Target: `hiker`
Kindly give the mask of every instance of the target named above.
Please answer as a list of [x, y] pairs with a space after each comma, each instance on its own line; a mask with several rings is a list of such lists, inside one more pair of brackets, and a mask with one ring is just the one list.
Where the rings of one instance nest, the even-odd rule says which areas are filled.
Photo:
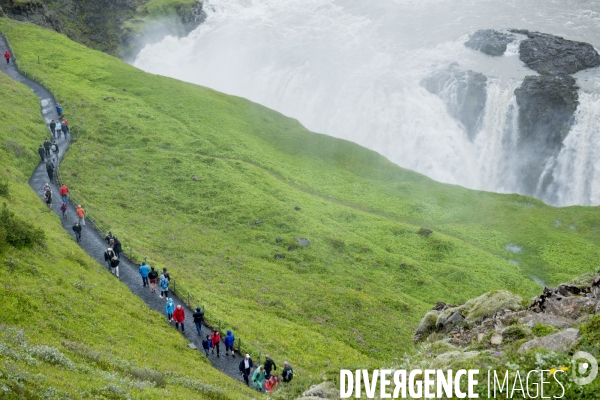
[[54, 140], [50, 148], [51, 148], [51, 150], [54, 155], [58, 155], [60, 149], [59, 148], [57, 144], [56, 145], [56, 140]]
[[288, 362], [289, 361], [284, 361], [283, 366], [284, 364], [284, 367], [281, 375], [283, 379], [283, 382], [289, 382], [292, 380], [293, 376], [293, 370], [291, 366]]
[[54, 171], [54, 167], [52, 163], [47, 163], [46, 166], [47, 173], [49, 178], [50, 182], [53, 182]]
[[273, 375], [265, 382], [265, 390], [269, 393], [273, 393], [273, 392], [276, 388], [278, 385], [279, 381], [277, 377]]
[[115, 237], [114, 240], [113, 244], [113, 248], [118, 258], [120, 259], [120, 254], [122, 251], [122, 246], [120, 241]]
[[235, 342], [235, 338], [231, 330], [227, 330], [226, 336], [225, 337], [223, 341], [225, 345], [226, 349], [226, 353], [224, 353], [228, 356], [229, 355], [228, 351], [231, 350], [231, 355], [234, 356], [234, 349], [233, 347]]
[[67, 134], [69, 133], [68, 120], [67, 122], [66, 118], [63, 118], [61, 122], [61, 125], [62, 129], [65, 139], [67, 138]]
[[51, 190], [47, 190], [46, 192], [45, 190], [44, 197], [45, 201], [48, 207], [48, 208], [52, 208], [52, 194]]
[[196, 327], [198, 335], [202, 335], [202, 325], [204, 316], [204, 312], [198, 307], [197, 307], [194, 312], [192, 316], [193, 316], [194, 323]]
[[38, 149], [38, 154], [39, 154], [41, 158], [41, 162], [43, 162], [45, 161], [45, 157], [46, 153], [44, 147], [43, 149], [43, 145], [40, 145]]
[[260, 392], [262, 392], [265, 380], [265, 373], [264, 368], [261, 364], [254, 372], [252, 378], [253, 383], [255, 388]]
[[106, 240], [109, 245], [111, 240], [114, 240], [115, 237], [113, 235], [111, 231], [110, 230], [105, 238], [105, 242]]
[[143, 282], [143, 287], [149, 286], [148, 277], [148, 276], [150, 269], [146, 264], [147, 263], [143, 262], [142, 263], [139, 268], [139, 272], [142, 278]]
[[56, 110], [59, 117], [63, 116], [62, 115], [63, 110], [60, 104], [58, 102], [56, 105]]
[[55, 120], [52, 120], [50, 124], [49, 125], [51, 131], [52, 137], [53, 138], [55, 138], [55, 130], [56, 124]]
[[78, 204], [76, 211], [76, 213], [78, 217], [79, 222], [81, 226], [85, 226], [85, 216], [86, 212], [85, 211], [80, 204], [79, 206]]
[[266, 374], [265, 376], [268, 380], [271, 375], [271, 371], [273, 370], [277, 371], [277, 367], [275, 363], [270, 357], [269, 355], [265, 355], [264, 369]]
[[7, 64], [9, 64], [11, 56], [10, 55], [10, 54], [8, 50], [6, 50], [4, 54], [4, 58], [6, 59]]
[[43, 146], [44, 148], [46, 157], [48, 157], [50, 154], [50, 143], [47, 139], [45, 140], [44, 141]]
[[243, 375], [244, 380], [247, 385], [249, 385], [249, 376], [253, 367], [253, 362], [249, 354], [246, 354], [244, 358], [240, 361], [239, 366], [239, 370], [241, 375]]
[[75, 223], [72, 228], [75, 233], [77, 243], [79, 243], [81, 238], [81, 233], [82, 229], [78, 222], [75, 222]]
[[161, 288], [160, 297], [161, 298], [163, 298], [163, 295], [166, 299], [168, 297], [168, 293], [169, 283], [168, 279], [165, 278], [163, 274], [162, 273], [159, 279], [159, 284]]
[[220, 333], [215, 329], [213, 329], [213, 331], [211, 335], [212, 349], [212, 354], [214, 354], [214, 351], [216, 347], [217, 353], [217, 357], [220, 357], [220, 339], [221, 341]]
[[111, 273], [115, 274], [118, 279], [119, 277], [119, 267], [120, 261], [115, 255], [110, 261]]
[[55, 130], [57, 139], [60, 139], [61, 137], [62, 128], [62, 124], [61, 124], [60, 120], [56, 122]]
[[177, 305], [173, 313], [173, 318], [175, 321], [175, 325], [177, 330], [179, 328], [179, 324], [181, 324], [181, 331], [184, 332], [185, 311], [184, 310], [181, 306], [182, 305]]
[[155, 271], [154, 267], [151, 267], [151, 270], [148, 275], [150, 286], [152, 292], [156, 292], [156, 283], [158, 275], [157, 271]]
[[173, 317], [173, 313], [175, 309], [175, 305], [172, 299], [173, 298], [168, 298], [166, 304], [165, 311], [166, 309], [167, 318], [169, 323], [172, 321]]
[[68, 207], [66, 202], [62, 202], [60, 209], [62, 213], [63, 217], [63, 219], [66, 219], [66, 214]]
[[209, 350], [211, 346], [210, 336], [208, 334], [205, 339], [202, 342], [202, 347], [204, 350], [207, 357], [209, 356]]
[[109, 268], [111, 265], [111, 261], [115, 255], [115, 254], [112, 248], [110, 247], [108, 247], [104, 254], [104, 258], [107, 265]]
[[163, 268], [163, 274], [165, 277], [170, 283], [170, 275], [167, 271], [167, 268]]
[[64, 183], [60, 188], [59, 192], [63, 202], [66, 203], [68, 202], [68, 196], [69, 190], [68, 188]]

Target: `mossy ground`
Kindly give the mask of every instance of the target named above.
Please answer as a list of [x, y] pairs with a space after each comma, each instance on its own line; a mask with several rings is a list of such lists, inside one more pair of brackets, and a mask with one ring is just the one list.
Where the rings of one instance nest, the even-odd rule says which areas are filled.
[[[0, 28], [7, 34], [22, 66], [59, 97], [74, 132], [80, 132], [62, 167], [62, 176], [76, 197], [103, 226], [115, 232], [138, 259], [147, 257], [153, 265], [170, 267], [173, 277], [205, 305], [212, 318], [231, 328], [255, 351], [269, 352], [279, 362], [286, 358], [296, 366], [298, 388], [321, 378], [322, 373], [353, 365], [379, 365], [412, 349], [411, 337], [422, 315], [436, 300], [459, 303], [491, 290], [508, 289], [528, 299], [540, 290], [529, 276], [533, 275], [553, 285], [597, 267], [600, 218], [596, 208], [575, 207], [556, 209], [528, 197], [471, 191], [457, 186], [444, 185], [394, 165], [380, 155], [349, 142], [309, 132], [297, 122], [249, 101], [175, 80], [144, 73], [114, 58], [78, 45], [53, 32], [8, 20], [0, 20]], [[310, 247], [298, 246], [294, 238], [309, 238]], [[422, 226], [435, 232], [428, 237], [416, 234]], [[275, 254], [286, 256], [276, 261]]]
[[[24, 241], [16, 247], [0, 241], [0, 364], [0, 399], [132, 398], [157, 399], [166, 398], [247, 399], [253, 395], [243, 385], [216, 371], [200, 353], [189, 349], [185, 339], [167, 324], [163, 316], [151, 310], [124, 285], [115, 280], [103, 267], [87, 256], [63, 229], [57, 216], [51, 212], [28, 185], [29, 176], [38, 163], [37, 147], [48, 134], [40, 114], [39, 99], [27, 88], [0, 72], [0, 188], [0, 208], [3, 204], [21, 220], [21, 226], [30, 225], [43, 232], [44, 240], [32, 244]], [[6, 224], [4, 218], [0, 225], [0, 233]]]

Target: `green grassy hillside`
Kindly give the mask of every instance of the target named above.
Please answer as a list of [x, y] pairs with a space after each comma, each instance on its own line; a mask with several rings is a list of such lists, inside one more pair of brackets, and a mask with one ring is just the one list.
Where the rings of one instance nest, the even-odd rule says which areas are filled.
[[[411, 336], [422, 315], [436, 301], [460, 302], [490, 290], [507, 288], [528, 298], [542, 289], [530, 278], [530, 274], [552, 285], [592, 269], [599, 255], [600, 216], [595, 208], [576, 207], [557, 209], [527, 197], [478, 192], [439, 183], [390, 163], [380, 155], [349, 142], [309, 132], [297, 122], [249, 101], [174, 80], [144, 73], [112, 57], [80, 46], [51, 31], [2, 19], [0, 25], [10, 39], [21, 64], [58, 95], [72, 126], [81, 132], [63, 165], [63, 178], [95, 218], [122, 238], [137, 257], [148, 257], [154, 265], [171, 267], [174, 276], [215, 315], [258, 350], [270, 352], [278, 362], [288, 358], [296, 367], [300, 381], [317, 379], [323, 371], [356, 364], [381, 364], [412, 349]], [[294, 238], [309, 238], [310, 247], [299, 247]], [[435, 231], [429, 236], [417, 234], [422, 227]]]
[[118, 282], [101, 266], [85, 254], [62, 228], [57, 216], [50, 211], [27, 184], [31, 172], [39, 161], [36, 149], [46, 135], [46, 130], [39, 111], [39, 100], [29, 89], [0, 73], [0, 202], [0, 335], [0, 399], [125, 399], [129, 398], [160, 399], [165, 398], [246, 399], [253, 395], [246, 388], [213, 369], [205, 358], [188, 347], [185, 339], [169, 326], [161, 315], [148, 309], [125, 285]]

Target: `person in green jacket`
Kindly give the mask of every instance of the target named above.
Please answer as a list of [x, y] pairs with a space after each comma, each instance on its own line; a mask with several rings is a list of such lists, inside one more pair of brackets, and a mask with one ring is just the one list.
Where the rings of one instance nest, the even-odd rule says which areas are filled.
[[261, 365], [255, 370], [253, 374], [252, 379], [254, 386], [258, 391], [262, 392], [263, 386], [264, 388], [265, 376], [266, 373], [263, 366]]

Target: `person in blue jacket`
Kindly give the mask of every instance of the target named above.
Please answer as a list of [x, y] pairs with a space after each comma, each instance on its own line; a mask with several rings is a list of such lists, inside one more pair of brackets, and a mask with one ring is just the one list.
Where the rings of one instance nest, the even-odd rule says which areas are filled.
[[168, 297], [169, 281], [162, 273], [159, 280], [161, 289], [160, 298], [163, 298], [163, 295], [166, 299]]
[[231, 330], [227, 330], [227, 333], [225, 338], [224, 339], [224, 343], [226, 347], [226, 351], [225, 353], [228, 357], [228, 351], [231, 350], [231, 355], [234, 356], [234, 350], [233, 345], [234, 347], [235, 338]]
[[147, 263], [143, 262], [142, 263], [139, 268], [139, 272], [142, 278], [143, 282], [143, 287], [149, 287], [148, 276], [150, 269], [146, 264]]
[[56, 109], [57, 113], [59, 116], [59, 118], [62, 114], [63, 110], [60, 104], [57, 103], [56, 105]]
[[209, 356], [209, 351], [212, 346], [211, 340], [210, 339], [210, 335], [206, 335], [206, 340], [205, 338], [202, 342], [202, 346], [204, 350], [207, 357]]
[[172, 298], [168, 298], [166, 304], [166, 312], [168, 320], [170, 323], [172, 320], [172, 318], [175, 307], [174, 300], [173, 302]]

